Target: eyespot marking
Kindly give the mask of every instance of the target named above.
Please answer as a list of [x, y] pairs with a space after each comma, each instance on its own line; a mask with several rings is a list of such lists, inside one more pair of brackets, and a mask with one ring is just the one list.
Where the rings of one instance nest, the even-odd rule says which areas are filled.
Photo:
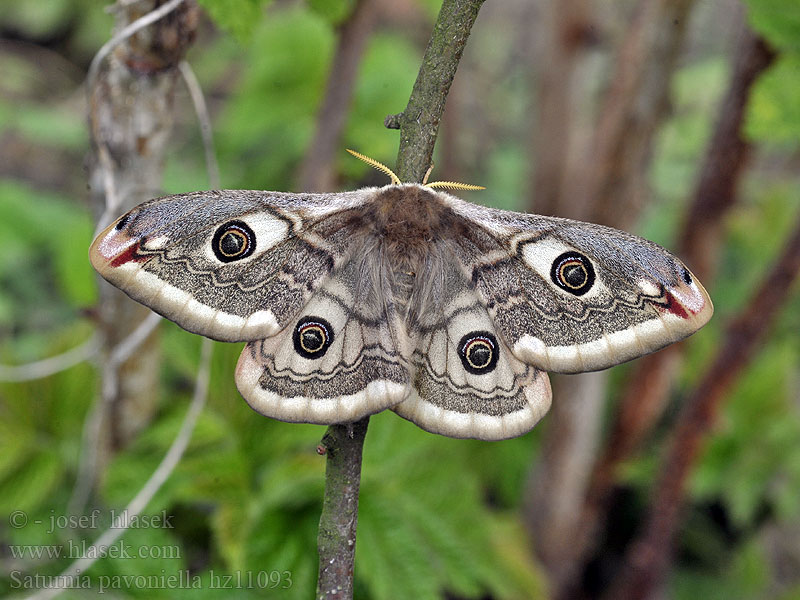
[[595, 281], [595, 273], [590, 259], [584, 255], [570, 250], [560, 255], [553, 261], [551, 269], [551, 279], [558, 287], [576, 296], [582, 296], [591, 289]]
[[494, 370], [497, 364], [499, 354], [497, 341], [495, 337], [492, 333], [485, 331], [475, 331], [467, 334], [463, 336], [458, 345], [458, 355], [466, 371], [473, 374], [485, 374]]
[[332, 327], [326, 320], [319, 317], [311, 316], [306, 316], [299, 320], [295, 327], [293, 335], [293, 342], [295, 350], [298, 354], [304, 358], [311, 359], [317, 359], [322, 357], [333, 342], [334, 337]]
[[234, 220], [224, 224], [217, 229], [212, 239], [212, 249], [217, 259], [224, 263], [227, 263], [243, 259], [253, 254], [256, 246], [256, 240], [255, 235], [250, 227], [242, 221], [238, 220]]

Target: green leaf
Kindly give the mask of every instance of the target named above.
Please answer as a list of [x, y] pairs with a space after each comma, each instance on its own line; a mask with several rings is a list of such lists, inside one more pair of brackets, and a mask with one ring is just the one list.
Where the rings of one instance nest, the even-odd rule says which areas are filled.
[[734, 525], [743, 528], [751, 526], [764, 503], [782, 506], [783, 510], [800, 509], [797, 502], [787, 504], [780, 481], [793, 488], [800, 485], [800, 468], [791, 468], [800, 462], [800, 422], [794, 401], [796, 395], [792, 381], [792, 374], [800, 357], [792, 340], [767, 346], [746, 372], [725, 407], [724, 425], [710, 441], [700, 464], [690, 480], [693, 498], [706, 499], [723, 498]]
[[782, 50], [790, 50], [795, 51], [800, 50], [800, 4], [794, 0], [745, 0], [748, 8], [748, 20], [752, 27], [774, 46]]
[[23, 426], [19, 423], [11, 421], [10, 416], [6, 410], [1, 410], [0, 415], [0, 481], [10, 472], [22, 466], [24, 460], [33, 445], [35, 438], [35, 434], [32, 428]]
[[800, 54], [788, 54], [780, 57], [774, 65], [756, 81], [747, 110], [745, 125], [745, 134], [755, 141], [765, 141], [796, 146], [800, 139]]
[[28, 512], [33, 511], [46, 500], [63, 476], [63, 466], [56, 453], [45, 450], [36, 453], [18, 469], [3, 481], [3, 493], [0, 497], [0, 513], [8, 514], [15, 510], [20, 510]]
[[[96, 285], [93, 272], [88, 262], [87, 253], [93, 229], [87, 209], [65, 199], [33, 189], [15, 182], [0, 181], [0, 238], [3, 242], [0, 246], [0, 256], [3, 260], [0, 269], [0, 276], [28, 278], [38, 274], [27, 273], [31, 261], [40, 260], [51, 267], [53, 276], [66, 300], [76, 306], [83, 306], [93, 303], [96, 297]], [[46, 297], [47, 292], [39, 292], [39, 298]]]
[[310, 11], [293, 8], [275, 12], [254, 31], [252, 42], [243, 61], [242, 83], [220, 117], [218, 144], [222, 172], [235, 181], [235, 186], [253, 189], [288, 189], [287, 175], [305, 152], [314, 127], [315, 115], [326, 80], [328, 63], [333, 44], [333, 35], [330, 25]]
[[355, 0], [307, 0], [308, 6], [316, 13], [332, 24], [339, 24], [346, 20], [352, 12], [355, 5]]
[[271, 0], [198, 0], [200, 5], [204, 7], [214, 21], [237, 38], [240, 42], [245, 43], [250, 41], [253, 31], [264, 18], [264, 8]]

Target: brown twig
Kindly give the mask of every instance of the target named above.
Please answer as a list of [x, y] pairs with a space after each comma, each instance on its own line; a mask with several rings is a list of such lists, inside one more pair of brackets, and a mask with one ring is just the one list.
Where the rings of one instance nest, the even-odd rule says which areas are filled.
[[533, 149], [536, 163], [532, 183], [531, 211], [547, 215], [572, 216], [562, 209], [564, 202], [563, 186], [567, 175], [568, 155], [573, 122], [574, 73], [580, 62], [581, 52], [590, 40], [591, 23], [590, 4], [585, 0], [564, 0], [540, 4], [542, 22], [537, 29], [541, 40], [535, 68], [538, 111], [533, 132]]
[[340, 140], [346, 121], [358, 70], [367, 43], [374, 28], [378, 10], [378, 0], [358, 0], [348, 20], [340, 27], [338, 41], [330, 71], [322, 106], [318, 114], [315, 133], [310, 146], [300, 170], [299, 185], [302, 190], [314, 192], [332, 191], [334, 183], [334, 158], [340, 150]]
[[334, 598], [353, 598], [353, 578], [361, 463], [363, 446], [369, 421], [367, 417], [353, 424], [329, 426], [320, 444], [327, 458], [325, 492], [318, 534], [319, 572], [317, 587], [317, 599], [322, 600]]
[[605, 596], [611, 600], [647, 599], [664, 577], [671, 559], [673, 542], [684, 500], [686, 481], [697, 459], [705, 437], [715, 424], [719, 408], [727, 392], [739, 377], [756, 352], [778, 310], [784, 302], [800, 272], [800, 217], [783, 251], [749, 303], [729, 326], [714, 361], [686, 401], [679, 416], [669, 450], [662, 463], [658, 482], [643, 530], [627, 549], [623, 570]]
[[[462, 51], [483, 0], [444, 0], [409, 102], [409, 107], [401, 120], [401, 138], [397, 174], [402, 181], [422, 181], [429, 164], [447, 94], [455, 74]], [[356, 423], [344, 425], [333, 425], [328, 428], [321, 445], [327, 458], [326, 466], [325, 497], [320, 521], [318, 542], [320, 558], [317, 599], [352, 598], [358, 500], [362, 451], [369, 417]], [[416, 114], [420, 115], [420, 122], [407, 116]]]
[[[720, 244], [719, 233], [724, 215], [736, 201], [736, 188], [747, 163], [749, 147], [740, 134], [744, 110], [753, 82], [772, 62], [774, 55], [759, 37], [747, 30], [740, 41], [732, 77], [693, 197], [692, 203], [684, 223], [679, 253], [702, 280], [707, 281], [714, 271], [714, 258]], [[662, 413], [676, 372], [680, 365], [683, 345], [677, 344], [639, 360], [629, 384], [623, 392], [605, 449], [595, 466], [580, 521], [580, 527], [574, 546], [585, 561], [592, 550], [598, 528], [608, 510], [619, 466], [635, 452]]]
[[[542, 195], [541, 209], [567, 217], [587, 219], [622, 228], [631, 226], [639, 212], [643, 178], [656, 134], [668, 111], [669, 85], [685, 37], [685, 23], [693, 0], [639, 0], [634, 17], [615, 53], [615, 68], [597, 119], [598, 127], [587, 145], [578, 152], [566, 146], [569, 137], [571, 88], [562, 79], [543, 93], [540, 118], [543, 151], [537, 155], [536, 192]], [[546, 425], [543, 451], [530, 480], [525, 500], [525, 516], [537, 554], [547, 567], [556, 594], [579, 583], [582, 553], [575, 541], [580, 523], [574, 516], [581, 513], [599, 445], [607, 374], [572, 375], [568, 384], [556, 376], [552, 382], [558, 393]], [[562, 31], [550, 41], [563, 49], [547, 48], [547, 56], [563, 56], [542, 68], [555, 70], [541, 84], [567, 77], [577, 41], [588, 35], [587, 17], [583, 17], [568, 4], [550, 9], [558, 22], [549, 29]], [[560, 159], [549, 157], [552, 147]]]
[[668, 112], [670, 85], [685, 36], [687, 21], [695, 0], [639, 0], [633, 22], [621, 44], [615, 62], [616, 71], [604, 99], [604, 105], [599, 117], [593, 143], [591, 168], [586, 171], [590, 179], [586, 189], [591, 196], [587, 198], [585, 217], [592, 221], [622, 228], [631, 227], [640, 211], [642, 191], [655, 135]]
[[740, 40], [730, 86], [720, 110], [720, 117], [710, 144], [690, 208], [687, 214], [679, 245], [681, 256], [691, 263], [693, 271], [702, 278], [710, 278], [715, 270], [723, 226], [723, 217], [736, 201], [736, 188], [749, 158], [751, 146], [740, 134], [746, 106], [753, 83], [774, 61], [776, 54], [762, 38], [746, 28]]

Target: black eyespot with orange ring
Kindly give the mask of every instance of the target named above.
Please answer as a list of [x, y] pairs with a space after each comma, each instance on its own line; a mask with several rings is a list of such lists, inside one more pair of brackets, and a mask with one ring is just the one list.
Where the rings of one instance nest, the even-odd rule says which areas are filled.
[[256, 240], [255, 235], [251, 228], [245, 223], [239, 220], [233, 220], [224, 224], [217, 229], [212, 239], [212, 249], [217, 259], [224, 263], [241, 260], [253, 254], [256, 246]]
[[586, 256], [577, 252], [571, 251], [559, 255], [553, 262], [551, 270], [551, 278], [558, 287], [576, 296], [582, 296], [591, 289], [595, 281], [595, 272], [590, 259]]
[[322, 357], [333, 342], [334, 336], [332, 328], [329, 322], [319, 317], [311, 316], [306, 316], [299, 320], [295, 327], [293, 335], [293, 342], [295, 350], [298, 354], [304, 358], [311, 359], [317, 359]]
[[497, 364], [499, 356], [499, 350], [496, 337], [492, 333], [485, 331], [478, 331], [469, 333], [462, 337], [458, 345], [458, 355], [466, 371], [472, 374], [485, 374], [494, 370]]

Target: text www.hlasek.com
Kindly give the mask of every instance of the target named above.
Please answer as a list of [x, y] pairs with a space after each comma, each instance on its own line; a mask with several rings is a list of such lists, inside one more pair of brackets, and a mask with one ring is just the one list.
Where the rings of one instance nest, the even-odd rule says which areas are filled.
[[13, 559], [57, 559], [64, 558], [74, 560], [79, 559], [108, 557], [114, 559], [151, 559], [155, 558], [170, 559], [181, 559], [180, 545], [148, 545], [134, 546], [130, 544], [126, 544], [121, 540], [115, 544], [96, 546], [84, 541], [74, 542], [70, 539], [66, 545], [9, 545], [9, 550]]

